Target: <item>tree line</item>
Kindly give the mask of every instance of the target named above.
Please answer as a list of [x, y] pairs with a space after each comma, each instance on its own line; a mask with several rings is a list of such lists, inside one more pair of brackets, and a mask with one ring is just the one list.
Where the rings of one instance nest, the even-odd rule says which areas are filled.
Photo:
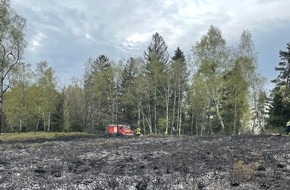
[[6, 28], [1, 27], [0, 41], [1, 47], [0, 56], [0, 84], [1, 89], [0, 96], [1, 129], [8, 132], [37, 131], [81, 131], [97, 133], [104, 133], [107, 124], [130, 124], [133, 128], [140, 127], [144, 134], [171, 134], [175, 131], [179, 134], [203, 135], [214, 134], [221, 134], [234, 135], [244, 133], [265, 133], [269, 108], [269, 99], [263, 87], [265, 79], [257, 73], [257, 56], [251, 32], [246, 30], [242, 31], [238, 42], [233, 46], [228, 45], [219, 28], [211, 25], [207, 32], [196, 42], [192, 46], [189, 59], [180, 48], [176, 47], [174, 54], [170, 56], [166, 42], [160, 34], [156, 32], [152, 36], [151, 41], [143, 55], [115, 62], [105, 55], [100, 55], [95, 58], [89, 58], [85, 65], [85, 72], [81, 78], [73, 78], [68, 85], [60, 85], [52, 67], [45, 61], [39, 62], [34, 70], [28, 63], [21, 62], [26, 43], [23, 36], [23, 31], [25, 27], [25, 20], [14, 12], [8, 0], [2, 0], [0, 14], [8, 16], [0, 18], [1, 26], [9, 24]]

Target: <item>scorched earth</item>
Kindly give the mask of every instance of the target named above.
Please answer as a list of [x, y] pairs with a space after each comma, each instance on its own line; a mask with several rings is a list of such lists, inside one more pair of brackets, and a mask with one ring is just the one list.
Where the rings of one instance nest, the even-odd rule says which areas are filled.
[[183, 137], [151, 137], [129, 138], [92, 138], [62, 139], [50, 141], [15, 142], [11, 143], [1, 142], [0, 147], [0, 189], [11, 189], [15, 190], [32, 189], [118, 189], [122, 190], [135, 189], [141, 190], [164, 189], [214, 189], [218, 190], [229, 189], [268, 189], [283, 190], [290, 189], [290, 138], [285, 136], [247, 136], [199, 137], [181, 136]]

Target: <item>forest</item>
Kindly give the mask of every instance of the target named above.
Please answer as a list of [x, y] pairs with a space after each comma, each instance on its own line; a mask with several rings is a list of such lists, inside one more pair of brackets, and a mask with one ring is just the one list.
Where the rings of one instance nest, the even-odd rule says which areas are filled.
[[273, 70], [277, 70], [277, 79], [273, 79], [274, 88], [269, 95], [264, 88], [265, 80], [257, 71], [258, 63], [258, 56], [251, 32], [247, 30], [241, 31], [239, 39], [234, 46], [227, 44], [221, 30], [216, 26], [211, 25], [206, 33], [197, 41], [192, 43], [190, 58], [177, 46], [173, 55], [169, 54], [167, 45], [162, 35], [157, 32], [153, 34], [150, 42], [142, 55], [124, 60], [114, 61], [106, 55], [99, 55], [84, 62], [85, 70], [81, 77], [73, 77], [68, 84], [62, 84], [52, 68], [47, 61], [43, 60], [36, 63], [36, 67], [24, 62], [24, 52], [27, 45], [25, 38], [26, 20], [16, 13], [11, 6], [9, 1], [1, 1], [0, 9], [0, 132], [20, 132], [39, 131], [54, 132], [63, 131], [67, 132], [76, 131], [103, 134], [108, 124], [128, 124], [133, 128], [140, 127], [143, 134], [171, 134], [175, 129], [178, 135], [210, 135], [214, 134], [229, 135], [266, 133], [268, 130], [283, 131], [290, 112], [289, 81], [290, 43], [287, 44], [287, 51], [282, 50], [276, 54], [282, 59]]

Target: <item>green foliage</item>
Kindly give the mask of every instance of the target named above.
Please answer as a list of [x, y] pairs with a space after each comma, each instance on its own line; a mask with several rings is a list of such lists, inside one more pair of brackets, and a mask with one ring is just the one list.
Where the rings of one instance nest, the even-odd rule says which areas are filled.
[[[170, 60], [167, 44], [161, 35], [156, 32], [144, 54], [144, 58], [131, 58], [117, 65], [105, 55], [100, 55], [95, 59], [88, 59], [83, 80], [73, 78], [68, 85], [60, 89], [52, 68], [44, 61], [39, 62], [34, 72], [30, 68], [28, 64], [19, 64], [20, 68], [14, 66], [19, 63], [25, 44], [23, 37], [23, 30], [25, 26], [25, 20], [17, 15], [10, 6], [10, 1], [2, 0], [0, 10], [0, 41], [2, 50], [0, 56], [4, 60], [0, 64], [0, 73], [8, 73], [13, 84], [10, 90], [7, 90], [5, 81], [0, 80], [2, 96], [6, 90], [4, 106], [5, 118], [8, 131], [71, 131], [104, 132], [108, 124], [115, 123], [122, 123], [141, 127], [144, 133], [157, 133], [166, 131], [171, 132], [174, 126], [177, 130], [178, 134], [187, 133], [200, 135], [217, 133], [226, 134], [237, 134], [246, 129], [251, 120], [262, 123], [261, 119], [265, 114], [263, 110], [267, 99], [261, 86], [261, 79], [256, 72], [256, 54], [250, 31], [242, 31], [239, 44], [235, 47], [228, 47], [220, 29], [211, 25], [208, 31], [192, 48], [194, 63], [194, 67], [190, 69], [185, 54], [178, 46]], [[287, 88], [283, 89], [277, 88], [273, 97], [274, 102], [271, 113], [270, 123], [283, 123], [286, 118], [281, 119], [277, 114], [288, 114], [289, 93]], [[280, 55], [283, 62], [276, 69], [282, 74], [276, 81], [280, 86], [285, 84], [288, 80], [289, 70], [287, 70], [288, 53], [281, 50]], [[15, 56], [10, 56], [7, 52], [11, 52]], [[189, 70], [193, 71], [189, 77]], [[0, 102], [3, 100], [1, 95]]]
[[271, 104], [269, 112], [270, 118], [269, 116], [268, 123], [268, 128], [272, 130], [277, 130], [277, 128], [283, 129], [284, 130], [286, 124], [290, 119], [289, 114], [290, 116], [290, 89], [289, 78], [290, 48], [290, 43], [288, 43], [287, 46], [287, 51], [282, 51], [281, 49], [279, 53], [281, 61], [279, 62], [277, 67], [275, 67], [275, 70], [279, 72], [278, 76], [275, 80], [271, 81], [275, 84], [275, 86], [271, 93]]
[[105, 126], [111, 123], [117, 123], [118, 101], [117, 103], [118, 95], [118, 90], [117, 85], [115, 79], [116, 74], [111, 61], [104, 55], [100, 55], [96, 60], [88, 62], [86, 74], [84, 83], [85, 87], [84, 91], [85, 103], [85, 109], [86, 117], [85, 122], [87, 127], [89, 131], [94, 131], [98, 128], [104, 128], [101, 130], [105, 131]]
[[138, 104], [140, 100], [140, 98], [144, 92], [142, 92], [140, 81], [141, 69], [142, 60], [138, 59], [130, 58], [126, 63], [124, 66], [123, 70], [121, 72], [120, 85], [119, 92], [120, 98], [119, 117], [119, 122], [133, 125], [137, 126], [138, 114]]
[[283, 128], [287, 125], [286, 124], [290, 119], [289, 114], [290, 116], [290, 102], [286, 101], [285, 100], [283, 96], [283, 91], [287, 90], [279, 87], [277, 87], [273, 89], [271, 94], [272, 98], [272, 103], [271, 105], [269, 114], [270, 116], [268, 120], [269, 124], [269, 128]]
[[236, 134], [240, 131], [243, 126], [241, 122], [246, 116], [247, 110], [249, 108], [248, 99], [249, 85], [246, 80], [245, 75], [244, 77], [242, 71], [244, 64], [243, 60], [239, 59], [235, 61], [233, 68], [224, 75], [224, 79], [225, 83], [224, 87], [222, 90], [223, 96], [222, 100], [223, 104], [222, 114], [225, 119], [226, 127], [226, 134]]
[[161, 133], [165, 131], [167, 124], [168, 126], [168, 120], [167, 122], [166, 118], [159, 118], [158, 121], [158, 128], [160, 129]]
[[6, 117], [6, 121], [12, 131], [28, 131], [35, 130], [37, 131], [42, 130], [49, 131], [51, 128], [51, 116], [55, 111], [56, 100], [57, 94], [55, 87], [56, 83], [53, 73], [52, 69], [48, 67], [47, 63], [41, 62], [38, 66], [37, 74], [32, 74], [31, 70], [29, 65], [21, 65], [18, 69], [14, 71], [16, 76], [13, 81], [14, 84], [5, 96], [4, 110]]
[[67, 107], [67, 113], [65, 113], [64, 118], [66, 115], [70, 128], [69, 126], [69, 131], [77, 131], [81, 132], [84, 131], [85, 125], [85, 108], [84, 95], [84, 91], [81, 86], [80, 81], [78, 82], [76, 78], [69, 87], [65, 90]]
[[15, 10], [11, 8], [9, 0], [1, 0], [0, 3], [0, 134], [3, 127], [4, 122], [3, 111], [3, 104], [4, 100], [3, 98], [4, 94], [12, 84], [11, 85], [11, 80], [7, 80], [11, 77], [11, 72], [13, 69], [19, 62], [22, 57], [24, 48], [26, 47], [26, 43], [24, 39], [24, 31], [26, 22], [25, 19], [18, 15]]
[[[247, 31], [243, 31], [241, 35], [240, 42], [236, 48], [230, 48], [226, 46], [226, 42], [223, 38], [219, 28], [211, 26], [209, 30], [193, 48], [193, 53], [195, 57], [195, 65], [197, 70], [194, 74], [190, 97], [192, 104], [192, 110], [194, 114], [196, 129], [201, 134], [205, 131], [212, 133], [220, 130], [223, 134], [236, 134], [244, 131], [248, 128], [251, 119], [255, 119], [257, 123], [262, 123], [261, 118], [263, 117], [262, 108], [258, 109], [258, 95], [263, 92], [260, 78], [256, 73], [256, 55], [254, 49], [254, 45], [252, 40], [251, 33]], [[259, 114], [259, 118], [250, 117], [251, 98], [253, 100], [254, 112]]]
[[66, 125], [67, 120], [66, 117], [67, 113], [67, 109], [68, 109], [66, 105], [67, 105], [66, 95], [64, 89], [61, 89], [61, 91], [57, 93], [56, 101], [55, 106], [55, 111], [52, 113], [51, 118], [51, 132], [57, 132], [68, 131], [70, 131], [65, 129], [67, 129]]
[[[195, 62], [197, 69], [195, 75], [199, 75], [201, 80], [197, 82], [202, 82], [205, 87], [205, 96], [208, 96], [207, 108], [203, 110], [203, 121], [205, 122], [204, 117], [206, 116], [213, 107], [221, 125], [221, 130], [224, 134], [224, 122], [220, 110], [222, 105], [221, 104], [222, 93], [221, 89], [224, 85], [223, 75], [226, 70], [229, 63], [228, 57], [228, 52], [225, 39], [223, 39], [221, 31], [218, 27], [211, 26], [209, 30], [206, 35], [202, 36], [201, 40], [193, 47], [193, 53], [195, 56]], [[208, 121], [206, 125], [211, 126]], [[204, 123], [201, 125], [203, 126], [206, 124]]]
[[145, 66], [144, 71], [145, 72], [144, 79], [144, 88], [147, 92], [147, 101], [144, 106], [146, 106], [146, 114], [148, 119], [149, 125], [149, 130], [151, 134], [153, 129], [156, 134], [157, 130], [157, 124], [158, 118], [163, 116], [165, 114], [166, 101], [168, 101], [168, 63], [169, 55], [167, 51], [167, 46], [163, 38], [156, 32], [152, 37], [152, 41], [144, 55], [145, 62]]
[[193, 76], [193, 81], [194, 81], [191, 86], [189, 94], [189, 103], [191, 106], [192, 116], [195, 122], [191, 125], [194, 125], [195, 131], [197, 135], [203, 133], [204, 129], [204, 118], [207, 112], [210, 113], [206, 115], [208, 115], [213, 112], [211, 112], [211, 108], [209, 107], [210, 99], [207, 95], [206, 85], [204, 81], [202, 79], [201, 75], [197, 74]]
[[75, 132], [84, 132], [84, 125], [71, 124], [73, 125], [70, 126], [70, 130], [68, 131]]
[[37, 110], [37, 116], [36, 129], [34, 130], [38, 131], [40, 126], [40, 122], [42, 119], [43, 123], [43, 126], [41, 126], [45, 132], [50, 130], [51, 120], [51, 115], [55, 110], [56, 100], [57, 96], [56, 87], [56, 80], [54, 76], [54, 72], [51, 67], [49, 67], [47, 63], [44, 61], [38, 63], [36, 69], [36, 81], [35, 86], [36, 84], [37, 92], [36, 91], [35, 96], [34, 102], [36, 104]]
[[171, 118], [172, 119], [168, 118], [169, 122], [171, 121], [171, 130], [175, 125], [177, 129], [177, 130], [181, 132], [182, 124], [183, 122], [179, 122], [185, 117], [182, 111], [187, 109], [184, 107], [187, 97], [185, 92], [189, 90], [188, 83], [188, 77], [189, 75], [187, 69], [187, 64], [185, 56], [183, 52], [179, 47], [175, 50], [175, 51], [169, 66], [169, 79], [170, 81], [168, 89], [170, 98], [170, 106], [172, 114]]

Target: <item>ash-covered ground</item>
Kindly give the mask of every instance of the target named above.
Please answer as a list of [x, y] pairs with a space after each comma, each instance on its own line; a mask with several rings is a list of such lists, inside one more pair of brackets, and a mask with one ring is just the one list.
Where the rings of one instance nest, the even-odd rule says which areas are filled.
[[212, 189], [217, 190], [234, 189], [266, 189], [285, 190], [290, 189], [290, 137], [282, 136], [243, 136], [221, 137], [194, 137], [184, 136], [182, 137], [151, 137], [129, 138], [95, 138], [51, 141], [2, 143], [0, 145], [0, 189], [11, 189], [15, 190], [26, 189], [100, 189], [108, 190], [113, 189], [127, 190], [134, 189], [143, 190], [166, 189]]

